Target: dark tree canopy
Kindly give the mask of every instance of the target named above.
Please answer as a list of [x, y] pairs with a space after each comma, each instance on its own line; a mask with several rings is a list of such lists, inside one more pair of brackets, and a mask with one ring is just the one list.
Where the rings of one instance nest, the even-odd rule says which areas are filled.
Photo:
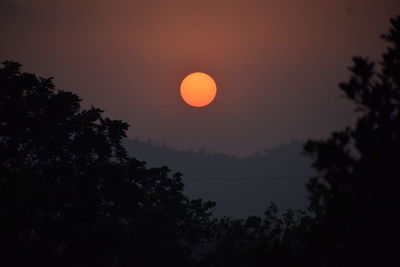
[[81, 109], [79, 97], [73, 93], [57, 90], [50, 79], [44, 79], [28, 73], [21, 73], [19, 63], [5, 61], [0, 71], [0, 259], [2, 266], [187, 266], [192, 264], [191, 251], [207, 237], [210, 211], [215, 204], [198, 200], [190, 200], [182, 194], [183, 186], [180, 173], [171, 175], [167, 167], [147, 169], [143, 162], [129, 157], [120, 143], [129, 125], [121, 121], [104, 118], [101, 110], [93, 107], [87, 110]]
[[212, 266], [219, 267], [230, 266], [234, 267], [249, 266], [256, 267], [269, 266], [273, 267], [288, 266], [302, 266], [303, 258], [306, 255], [303, 240], [308, 232], [311, 218], [301, 211], [288, 211], [281, 216], [278, 216], [276, 204], [271, 204], [265, 212], [263, 218], [252, 216], [245, 219], [234, 220], [226, 218], [220, 219], [217, 225], [214, 226], [215, 232], [214, 236], [216, 239], [215, 245], [208, 255], [200, 262], [200, 266]]
[[308, 185], [311, 199], [311, 210], [316, 213], [316, 224], [313, 234], [313, 249], [319, 260], [334, 266], [385, 266], [394, 254], [389, 241], [395, 241], [393, 236], [399, 224], [397, 213], [400, 207], [400, 199], [398, 183], [400, 176], [400, 54], [400, 16], [391, 20], [392, 28], [382, 37], [389, 45], [378, 65], [366, 58], [354, 57], [354, 66], [350, 68], [352, 75], [350, 80], [339, 85], [347, 98], [356, 104], [356, 110], [360, 115], [354, 128], [347, 128], [342, 131], [334, 132], [329, 139], [320, 141], [309, 141], [304, 148], [314, 157], [314, 167], [319, 171], [320, 176], [312, 179]]
[[354, 66], [350, 68], [352, 74], [349, 80], [339, 85], [346, 98], [355, 103], [359, 115], [356, 125], [333, 133], [325, 140], [311, 140], [306, 143], [305, 150], [314, 158], [313, 165], [318, 170], [318, 176], [311, 179], [307, 185], [310, 195], [310, 215], [300, 212], [287, 212], [281, 219], [277, 218], [274, 206], [267, 210], [265, 220], [255, 217], [244, 220], [220, 220], [219, 238], [215, 250], [208, 259], [212, 264], [206, 266], [282, 266], [312, 267], [397, 266], [399, 261], [397, 248], [398, 236], [400, 201], [398, 182], [400, 174], [400, 17], [391, 20], [392, 28], [383, 38], [389, 45], [380, 63], [376, 64], [366, 58], [354, 57]]

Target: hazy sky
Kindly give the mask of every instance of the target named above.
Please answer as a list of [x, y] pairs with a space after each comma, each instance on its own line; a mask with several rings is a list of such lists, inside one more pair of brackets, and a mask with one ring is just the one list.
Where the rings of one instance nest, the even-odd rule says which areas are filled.
[[[342, 99], [336, 85], [350, 76], [347, 70], [353, 55], [363, 55], [377, 59], [385, 46], [379, 36], [389, 28], [388, 18], [399, 13], [399, 0], [245, 0], [223, 0], [107, 1], [91, 0], [69, 1], [43, 0], [0, 0], [0, 60], [16, 60], [24, 65], [23, 70], [46, 76], [54, 76], [56, 87], [78, 93], [84, 100], [84, 104], [104, 108], [110, 117], [127, 121], [131, 125], [128, 136], [154, 139], [173, 147], [183, 149], [205, 147], [232, 154], [243, 155], [295, 139], [322, 137], [352, 122], [349, 103]], [[179, 85], [184, 76], [195, 71], [205, 72], [214, 77], [218, 86], [217, 100], [208, 107], [199, 109], [187, 106], [179, 97]]]

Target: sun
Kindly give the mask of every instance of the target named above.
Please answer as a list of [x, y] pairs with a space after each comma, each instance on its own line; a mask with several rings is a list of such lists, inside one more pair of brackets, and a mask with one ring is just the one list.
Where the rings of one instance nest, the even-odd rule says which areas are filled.
[[180, 88], [180, 93], [183, 100], [189, 105], [195, 107], [203, 107], [209, 105], [215, 98], [217, 90], [216, 84], [212, 77], [205, 73], [201, 72], [195, 72], [186, 76], [182, 82]]

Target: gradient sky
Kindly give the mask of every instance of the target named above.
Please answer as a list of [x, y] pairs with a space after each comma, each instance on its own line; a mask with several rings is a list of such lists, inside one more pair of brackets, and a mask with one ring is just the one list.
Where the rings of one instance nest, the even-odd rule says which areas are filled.
[[[84, 106], [92, 105], [106, 109], [106, 116], [127, 121], [130, 125], [129, 137], [150, 138], [179, 149], [197, 149], [201, 147], [231, 154], [244, 155], [296, 139], [320, 138], [351, 123], [355, 118], [349, 115], [353, 108], [341, 96], [336, 84], [349, 78], [348, 68], [352, 56], [360, 55], [378, 59], [385, 46], [379, 35], [387, 31], [390, 17], [399, 13], [399, 0], [249, 0], [243, 1], [229, 0], [109, 1], [88, 0], [72, 1], [40, 0], [0, 0], [0, 60], [16, 60], [23, 64], [23, 71], [33, 72], [45, 77], [53, 76], [57, 87], [78, 93], [84, 100]], [[196, 71], [206, 72], [216, 80], [219, 89], [214, 103], [203, 109], [188, 107], [179, 96], [179, 83], [188, 74]]]

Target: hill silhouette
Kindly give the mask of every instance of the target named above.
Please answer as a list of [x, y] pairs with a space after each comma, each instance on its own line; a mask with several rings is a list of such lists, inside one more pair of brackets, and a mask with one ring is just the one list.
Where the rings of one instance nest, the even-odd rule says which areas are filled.
[[151, 167], [159, 167], [165, 165], [175, 171], [182, 172], [185, 185], [185, 192], [191, 197], [213, 200], [217, 202], [215, 216], [245, 217], [254, 215], [261, 216], [269, 204], [274, 201], [282, 210], [291, 209], [305, 209], [307, 205], [307, 195], [305, 184], [314, 173], [311, 167], [311, 160], [302, 154], [303, 142], [295, 141], [244, 157], [237, 157], [221, 153], [209, 152], [203, 149], [195, 151], [182, 151], [160, 144], [151, 140], [126, 139], [122, 142], [130, 156], [142, 159]]

